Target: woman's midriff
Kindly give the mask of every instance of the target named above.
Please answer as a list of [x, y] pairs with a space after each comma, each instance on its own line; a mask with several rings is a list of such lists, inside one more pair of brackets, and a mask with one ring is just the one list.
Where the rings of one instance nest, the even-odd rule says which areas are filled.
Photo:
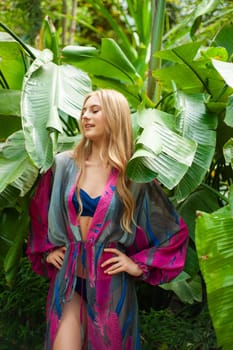
[[[86, 241], [87, 236], [89, 228], [90, 228], [92, 217], [88, 216], [81, 216], [79, 217], [80, 225], [80, 229], [83, 241]], [[86, 278], [86, 270], [81, 261], [82, 251], [81, 253], [78, 257], [77, 264], [77, 276], [81, 277], [82, 278]]]

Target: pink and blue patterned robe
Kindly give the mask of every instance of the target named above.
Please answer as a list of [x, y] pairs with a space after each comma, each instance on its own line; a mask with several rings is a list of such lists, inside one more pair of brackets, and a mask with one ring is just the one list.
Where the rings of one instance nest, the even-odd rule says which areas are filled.
[[[74, 292], [76, 281], [77, 258], [80, 254], [82, 263], [87, 271], [87, 298], [88, 330], [87, 349], [94, 350], [140, 350], [140, 340], [138, 318], [138, 308], [135, 285], [140, 280], [155, 285], [170, 281], [183, 270], [186, 255], [188, 236], [187, 227], [183, 221], [178, 215], [158, 184], [154, 182], [145, 184], [132, 183], [132, 193], [136, 203], [134, 217], [136, 225], [132, 223], [132, 233], [124, 232], [120, 225], [120, 219], [122, 211], [122, 203], [116, 190], [116, 185], [118, 174], [116, 170], [112, 170], [93, 217], [86, 241], [82, 240], [77, 214], [72, 199], [75, 190], [78, 173], [78, 169], [69, 151], [56, 155], [54, 165], [40, 180], [30, 206], [30, 213], [31, 221], [27, 252], [34, 271], [39, 274], [49, 277], [51, 281], [47, 301], [47, 328], [45, 344], [45, 350], [51, 350], [62, 314], [63, 305], [71, 299]], [[144, 273], [140, 278], [134, 278], [126, 273], [122, 273], [112, 276], [104, 274], [100, 264], [112, 255], [103, 251], [105, 247], [115, 247], [128, 255], [140, 266]], [[59, 272], [52, 264], [47, 264], [44, 259], [45, 252], [63, 245], [67, 247], [62, 268]]]

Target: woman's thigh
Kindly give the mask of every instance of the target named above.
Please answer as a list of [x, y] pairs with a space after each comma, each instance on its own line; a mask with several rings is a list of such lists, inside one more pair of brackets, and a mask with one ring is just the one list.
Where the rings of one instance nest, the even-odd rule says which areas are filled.
[[[54, 342], [53, 350], [81, 350], [84, 339], [83, 335], [83, 331], [86, 327], [86, 308], [85, 303], [82, 299], [79, 294], [75, 293], [71, 301], [65, 304], [62, 316]], [[81, 323], [80, 318], [82, 318], [82, 328]]]

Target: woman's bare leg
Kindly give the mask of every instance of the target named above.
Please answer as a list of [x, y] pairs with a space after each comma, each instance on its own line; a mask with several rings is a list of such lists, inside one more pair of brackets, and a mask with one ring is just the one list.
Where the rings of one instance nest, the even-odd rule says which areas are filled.
[[[82, 336], [80, 317], [80, 310], [82, 306], [83, 311], [84, 321], [86, 317], [85, 315], [86, 313], [85, 301], [81, 299], [80, 295], [75, 292], [73, 297], [71, 301], [65, 304], [62, 317], [59, 326], [53, 346], [53, 350], [81, 350], [83, 341]], [[85, 323], [83, 326], [85, 327]], [[82, 305], [81, 307], [81, 301]]]

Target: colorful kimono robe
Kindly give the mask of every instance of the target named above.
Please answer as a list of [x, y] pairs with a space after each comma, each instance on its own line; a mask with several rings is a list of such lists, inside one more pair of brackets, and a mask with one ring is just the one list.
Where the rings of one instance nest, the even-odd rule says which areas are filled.
[[[47, 173], [42, 176], [30, 206], [31, 221], [27, 252], [34, 271], [51, 279], [47, 302], [47, 329], [45, 345], [45, 350], [51, 350], [62, 314], [64, 303], [69, 302], [74, 292], [76, 281], [77, 258], [80, 254], [82, 263], [87, 272], [86, 284], [87, 292], [88, 333], [87, 348], [93, 350], [140, 350], [140, 340], [138, 320], [138, 309], [135, 285], [139, 279], [155, 286], [167, 282], [175, 277], [182, 271], [185, 261], [188, 235], [186, 225], [174, 210], [172, 205], [156, 182], [144, 184], [132, 184], [132, 192], [136, 205], [134, 215], [135, 222], [132, 226], [132, 233], [125, 232], [120, 225], [120, 220], [122, 212], [122, 202], [116, 190], [118, 174], [116, 169], [112, 170], [93, 217], [86, 241], [82, 240], [77, 213], [72, 201], [73, 194], [76, 190], [76, 182], [78, 174], [78, 169], [69, 152], [59, 153], [55, 158], [55, 164]], [[103, 251], [107, 247], [114, 247], [125, 253], [139, 265], [143, 271], [143, 275], [138, 278], [134, 278], [126, 273], [122, 273], [112, 276], [104, 274], [101, 264], [112, 255]], [[57, 247], [65, 245], [67, 249], [65, 253], [63, 265], [59, 271], [52, 265], [45, 262], [44, 253]]]

